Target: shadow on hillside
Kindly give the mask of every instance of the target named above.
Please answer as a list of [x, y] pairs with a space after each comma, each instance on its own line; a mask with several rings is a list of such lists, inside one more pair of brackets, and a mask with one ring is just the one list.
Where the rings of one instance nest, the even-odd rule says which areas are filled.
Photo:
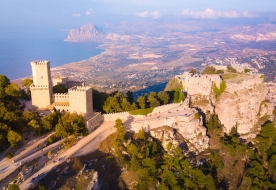
[[[77, 189], [87, 189], [87, 185], [91, 182], [92, 176], [88, 174], [86, 170], [91, 171], [89, 170], [94, 170], [98, 172], [98, 180], [101, 190], [109, 189], [112, 190], [117, 190], [124, 188], [124, 184], [120, 181], [121, 169], [116, 160], [111, 154], [102, 152], [98, 150], [88, 155], [83, 156], [71, 159], [69, 163], [65, 162], [49, 173], [39, 184], [42, 185], [48, 189], [56, 182], [54, 189], [72, 189], [77, 187]], [[86, 163], [86, 168], [82, 174], [77, 177], [84, 165]], [[38, 189], [37, 186], [34, 190]]]

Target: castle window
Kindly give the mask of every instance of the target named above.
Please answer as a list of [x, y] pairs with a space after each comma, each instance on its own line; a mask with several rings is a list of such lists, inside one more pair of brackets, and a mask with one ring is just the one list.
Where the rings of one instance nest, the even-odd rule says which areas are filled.
[[41, 79], [43, 79], [43, 76], [41, 76]]

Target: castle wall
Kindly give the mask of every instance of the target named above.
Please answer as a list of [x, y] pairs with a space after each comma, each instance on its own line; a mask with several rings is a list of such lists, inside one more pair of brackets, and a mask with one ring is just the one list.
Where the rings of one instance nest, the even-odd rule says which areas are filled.
[[73, 113], [74, 112], [84, 115], [89, 115], [93, 113], [93, 109], [92, 94], [92, 88], [90, 87], [85, 87], [77, 86], [72, 88], [71, 87], [68, 91], [69, 95], [69, 103], [70, 107], [69, 111]]
[[54, 108], [59, 111], [61, 112], [62, 111], [68, 112], [69, 110], [69, 103], [67, 102], [62, 102], [58, 103], [54, 103]]
[[160, 113], [165, 112], [172, 109], [176, 107], [178, 107], [182, 104], [180, 103], [171, 103], [173, 104], [169, 104], [160, 106], [154, 108], [152, 113], [148, 114], [151, 115], [152, 115]]
[[105, 122], [109, 122], [116, 121], [118, 118], [122, 120], [132, 120], [134, 118], [143, 118], [147, 116], [141, 115], [132, 115], [128, 112], [121, 112], [119, 113], [103, 114], [103, 121]]
[[50, 70], [50, 62], [48, 61], [33, 61], [31, 63], [33, 78], [33, 83], [30, 88], [31, 92], [32, 101], [32, 105], [37, 107], [40, 108], [45, 108], [52, 103], [52, 97], [51, 99], [52, 89], [52, 84]]
[[152, 129], [157, 128], [163, 126], [174, 126], [172, 125], [178, 122], [183, 122], [187, 123], [194, 119], [194, 115], [190, 115], [188, 116], [176, 116], [159, 118], [146, 120], [139, 121], [133, 122], [130, 123], [130, 122], [125, 123], [125, 126], [131, 130], [137, 132], [142, 128], [146, 129], [148, 131]]
[[65, 84], [65, 86], [68, 81], [68, 77], [56, 77], [52, 79], [53, 85], [54, 86], [58, 85], [59, 84]]
[[71, 88], [75, 86], [85, 86], [85, 82], [81, 81], [67, 81], [66, 83], [66, 87], [69, 88]]
[[53, 94], [52, 95], [52, 101], [55, 102], [69, 102], [69, 94], [67, 93], [55, 93]]
[[90, 134], [93, 130], [94, 130], [102, 123], [104, 119], [102, 114], [99, 112], [95, 113], [94, 114], [91, 118], [86, 121], [86, 126]]
[[186, 72], [184, 72], [181, 78], [179, 76], [177, 77], [182, 79], [181, 80], [184, 86], [184, 90], [190, 95], [200, 94], [205, 95], [209, 95], [212, 91], [212, 84], [215, 83], [218, 87], [220, 84], [220, 83], [222, 80], [219, 75], [213, 74], [215, 75], [203, 75], [193, 74]]
[[50, 92], [52, 92], [52, 85], [50, 69], [50, 61], [46, 61], [48, 60], [44, 61], [35, 61], [31, 62], [32, 71], [33, 79], [33, 85], [36, 86], [46, 85], [49, 86]]
[[32, 99], [32, 105], [38, 108], [45, 108], [51, 104], [52, 103], [50, 91], [48, 86], [47, 85], [43, 86], [33, 86], [33, 85], [30, 87]]

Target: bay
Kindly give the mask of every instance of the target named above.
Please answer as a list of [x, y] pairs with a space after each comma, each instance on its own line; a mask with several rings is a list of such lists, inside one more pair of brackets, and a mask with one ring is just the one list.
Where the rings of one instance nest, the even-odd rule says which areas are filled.
[[57, 30], [52, 31], [20, 31], [20, 33], [14, 32], [9, 33], [5, 33], [5, 35], [0, 35], [0, 74], [7, 76], [11, 80], [28, 76], [31, 76], [31, 69], [30, 62], [37, 60], [49, 60], [51, 64], [51, 68], [63, 65], [67, 63], [80, 61], [87, 59], [96, 55], [100, 54], [103, 50], [98, 48], [99, 43], [83, 43], [65, 42], [64, 40], [69, 31]]

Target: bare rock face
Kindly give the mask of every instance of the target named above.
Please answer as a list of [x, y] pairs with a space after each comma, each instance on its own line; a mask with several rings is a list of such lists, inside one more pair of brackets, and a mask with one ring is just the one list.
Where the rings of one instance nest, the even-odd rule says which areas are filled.
[[228, 82], [227, 85], [226, 91], [221, 94], [214, 103], [215, 107], [215, 111], [219, 119], [224, 126], [224, 132], [229, 133], [232, 127], [236, 127], [239, 134], [246, 136], [250, 134], [255, 134], [258, 132], [260, 125], [258, 127], [258, 121], [262, 118], [269, 119], [272, 117], [273, 105], [265, 100], [267, 91], [267, 86], [257, 77], [255, 78], [247, 79], [240, 83], [234, 83]]
[[209, 138], [206, 134], [206, 128], [201, 125], [198, 119], [195, 119], [189, 122], [183, 122], [179, 121], [173, 124], [173, 126], [169, 127], [170, 126], [165, 126], [157, 128], [151, 130], [151, 135], [156, 138], [160, 140], [164, 149], [167, 150], [167, 146], [170, 142], [171, 143], [173, 148], [180, 147], [183, 151], [188, 152], [194, 152], [197, 154], [203, 151], [209, 147]]
[[78, 42], [93, 41], [97, 40], [100, 36], [101, 32], [101, 29], [91, 23], [87, 23], [89, 24], [83, 25], [77, 29], [74, 29], [70, 30], [70, 31], [67, 38], [64, 40], [67, 41]]
[[[193, 75], [189, 73], [184, 73], [182, 76], [178, 76], [184, 85], [184, 88], [188, 95], [191, 107], [199, 109], [205, 113], [217, 114], [220, 121], [224, 128], [224, 132], [229, 133], [233, 127], [237, 127], [238, 133], [244, 137], [253, 137], [258, 133], [262, 124], [268, 120], [273, 120], [273, 105], [266, 100], [267, 88], [263, 81], [263, 76], [258, 74], [232, 73], [226, 73], [224, 81], [219, 75]], [[221, 84], [226, 86], [222, 91], [219, 89]]]

